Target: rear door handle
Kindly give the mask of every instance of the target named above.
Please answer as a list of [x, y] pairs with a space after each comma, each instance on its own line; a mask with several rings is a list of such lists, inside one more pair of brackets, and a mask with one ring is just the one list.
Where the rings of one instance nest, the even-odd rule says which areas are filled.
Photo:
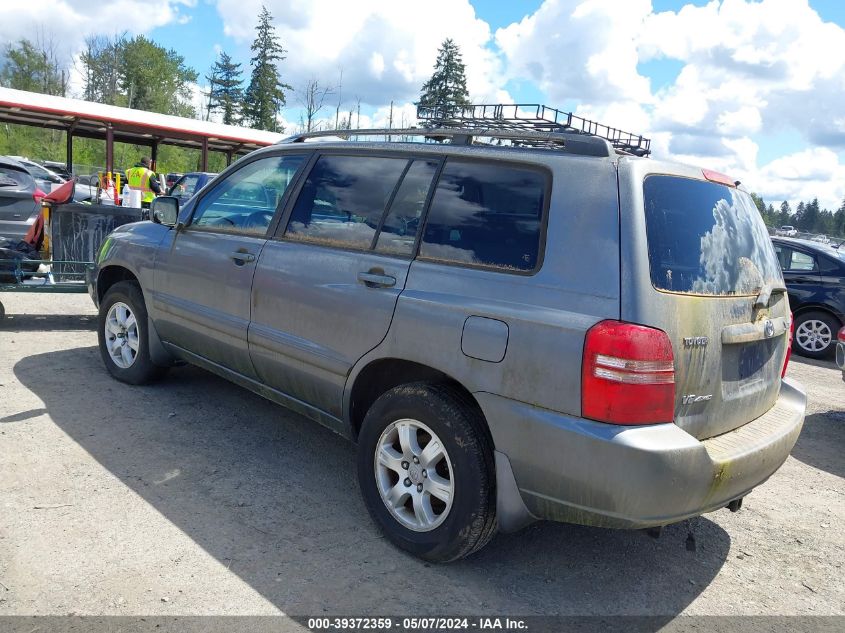
[[359, 272], [357, 276], [358, 281], [363, 283], [368, 287], [393, 287], [396, 283], [396, 278], [382, 273], [366, 272]]
[[244, 263], [251, 262], [255, 261], [256, 258], [254, 254], [243, 252], [239, 252], [235, 251], [237, 252], [230, 253], [229, 257], [234, 261], [236, 265], [243, 265]]

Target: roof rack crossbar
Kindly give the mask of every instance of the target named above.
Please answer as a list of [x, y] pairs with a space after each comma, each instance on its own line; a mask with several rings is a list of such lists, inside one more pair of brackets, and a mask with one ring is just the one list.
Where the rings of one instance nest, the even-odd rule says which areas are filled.
[[440, 141], [449, 138], [454, 145], [470, 145], [478, 138], [506, 140], [517, 146], [551, 148], [577, 154], [606, 157], [612, 155], [613, 149], [605, 139], [554, 129], [526, 129], [517, 125], [484, 128], [475, 126], [465, 127], [376, 128], [337, 130], [322, 130], [296, 134], [279, 141], [283, 144], [304, 142], [309, 139], [318, 138], [335, 137], [348, 140], [358, 137], [382, 137], [386, 140], [409, 140], [409, 137], [423, 137], [429, 140]]
[[472, 104], [464, 106], [447, 105], [417, 106], [417, 118], [423, 122], [424, 127], [430, 126], [440, 128], [449, 127], [515, 130], [537, 130], [578, 134], [596, 137], [606, 140], [618, 151], [639, 156], [648, 156], [650, 152], [650, 139], [616, 128], [541, 104]]

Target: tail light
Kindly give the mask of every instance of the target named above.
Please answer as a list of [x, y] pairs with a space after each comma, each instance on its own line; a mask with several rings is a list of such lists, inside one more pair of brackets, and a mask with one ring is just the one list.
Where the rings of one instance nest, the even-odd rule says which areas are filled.
[[619, 321], [607, 320], [596, 324], [587, 332], [582, 363], [582, 416], [594, 420], [621, 425], [638, 424], [667, 423], [673, 421], [675, 396], [673, 350], [668, 335], [661, 330]]
[[41, 199], [45, 197], [47, 194], [38, 188], [35, 188], [32, 195], [33, 198], [36, 203], [40, 203]]
[[845, 342], [845, 327], [841, 327], [838, 333], [837, 337], [838, 341]]
[[[790, 327], [788, 339], [787, 344], [787, 349], [785, 357], [781, 375], [782, 379], [784, 378], [787, 371], [788, 366], [791, 356], [793, 339], [794, 335], [794, 315], [790, 314]], [[840, 336], [843, 334], [840, 330]]]

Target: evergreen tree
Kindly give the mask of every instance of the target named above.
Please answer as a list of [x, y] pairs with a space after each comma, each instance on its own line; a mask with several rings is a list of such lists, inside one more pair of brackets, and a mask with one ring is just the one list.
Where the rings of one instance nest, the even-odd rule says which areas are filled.
[[783, 201], [781, 205], [776, 224], [780, 226], [788, 225], [790, 223], [792, 215], [792, 211], [788, 201]]
[[209, 112], [223, 112], [223, 124], [238, 124], [240, 120], [240, 112], [242, 107], [243, 97], [241, 70], [241, 64], [234, 63], [229, 55], [222, 50], [218, 59], [211, 68], [211, 75], [206, 77], [209, 82]]
[[833, 216], [832, 233], [840, 236], [845, 235], [845, 200], [844, 198], [842, 204]]
[[470, 104], [466, 83], [465, 68], [458, 46], [450, 39], [446, 39], [440, 47], [432, 76], [423, 86], [420, 97], [419, 106], [465, 106]]
[[768, 219], [766, 209], [766, 204], [762, 198], [755, 193], [753, 191], [750, 195], [762, 218], [764, 222], [768, 223]]
[[275, 34], [275, 28], [272, 24], [272, 16], [263, 5], [256, 31], [256, 37], [251, 47], [254, 54], [250, 61], [252, 68], [251, 78], [244, 97], [243, 114], [253, 128], [271, 131], [281, 131], [276, 117], [286, 102], [284, 90], [291, 90], [290, 86], [281, 81], [277, 68], [277, 62], [284, 60], [286, 53]]
[[811, 232], [815, 231], [820, 219], [820, 212], [818, 199], [816, 198], [808, 203], [800, 202], [797, 209], [794, 223], [797, 228], [802, 231]]

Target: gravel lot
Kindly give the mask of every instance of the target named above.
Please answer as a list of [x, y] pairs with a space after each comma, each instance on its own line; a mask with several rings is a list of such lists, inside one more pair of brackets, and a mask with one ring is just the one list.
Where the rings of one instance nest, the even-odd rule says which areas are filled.
[[662, 616], [760, 614], [845, 615], [845, 456], [845, 386], [833, 364], [794, 359], [789, 372], [809, 390], [810, 407], [802, 436], [785, 466], [747, 499], [741, 512], [716, 511], [697, 522], [697, 551], [687, 551], [685, 527], [671, 525], [657, 541], [644, 534], [555, 524], [535, 524], [516, 535], [499, 536], [478, 556], [450, 566], [427, 565], [401, 553], [380, 537], [357, 492], [352, 445], [333, 433], [199, 369], [178, 367], [160, 384], [136, 389], [109, 379], [96, 349], [95, 311], [86, 295], [0, 295], [10, 316], [0, 328], [0, 615], [77, 614], [95, 615], [428, 614], [621, 614]]

